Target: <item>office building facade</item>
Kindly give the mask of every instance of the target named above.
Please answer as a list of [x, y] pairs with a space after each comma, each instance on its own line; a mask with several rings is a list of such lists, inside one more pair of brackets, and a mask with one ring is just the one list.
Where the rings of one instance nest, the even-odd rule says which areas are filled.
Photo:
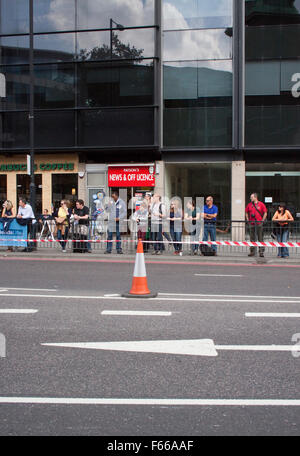
[[257, 191], [261, 199], [271, 206], [283, 199], [300, 212], [300, 130], [299, 126], [300, 80], [299, 40], [300, 18], [300, 1], [267, 0], [62, 0], [0, 0], [0, 74], [4, 75], [6, 83], [6, 96], [0, 99], [0, 199], [9, 198], [15, 202], [19, 194], [28, 194], [30, 177], [26, 174], [26, 154], [34, 154], [36, 167], [37, 211], [47, 208], [61, 198], [74, 199], [81, 196], [89, 205], [100, 190], [108, 193], [114, 187], [127, 188], [129, 197], [155, 190], [168, 197], [177, 195], [181, 197], [214, 195], [222, 219], [243, 220], [246, 200], [250, 192]]

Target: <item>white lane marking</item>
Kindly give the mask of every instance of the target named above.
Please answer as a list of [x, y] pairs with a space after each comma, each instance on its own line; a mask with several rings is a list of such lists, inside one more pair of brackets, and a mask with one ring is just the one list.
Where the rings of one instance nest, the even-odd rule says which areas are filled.
[[101, 312], [102, 315], [123, 316], [171, 316], [173, 312], [151, 311], [117, 311], [109, 310], [105, 310]]
[[81, 343], [52, 343], [40, 344], [45, 346], [88, 349], [121, 351], [132, 352], [155, 353], [198, 356], [217, 356], [217, 353], [214, 347], [214, 342], [209, 339], [202, 339], [198, 340], [163, 340], [141, 341], [119, 342]]
[[35, 309], [0, 309], [0, 314], [31, 314], [36, 313], [39, 311]]
[[161, 340], [139, 341], [107, 342], [64, 343], [42, 343], [43, 346], [70, 348], [89, 349], [115, 351], [149, 353], [172, 354], [178, 355], [214, 357], [218, 356], [217, 350], [242, 351], [274, 351], [293, 352], [298, 353], [297, 346], [287, 345], [215, 345], [213, 339], [193, 339], [191, 340]]
[[117, 297], [121, 295], [118, 294], [105, 294], [104, 297]]
[[247, 317], [260, 318], [258, 317], [267, 318], [300, 318], [300, 313], [259, 313], [249, 312], [244, 314]]
[[[196, 302], [226, 302], [235, 303], [233, 302], [242, 303], [242, 302], [249, 303], [290, 303], [295, 303], [300, 304], [300, 298], [297, 300], [286, 300], [270, 299], [272, 300], [262, 299], [217, 299], [212, 294], [210, 298], [184, 298], [168, 297], [146, 298], [138, 298], [142, 300], [153, 301], [165, 301]], [[10, 297], [20, 297], [41, 298], [64, 299], [74, 299], [107, 300], [130, 300], [134, 299], [137, 300], [137, 298], [125, 298], [120, 296], [116, 297], [97, 296], [65, 295], [54, 295], [46, 294], [48, 295], [32, 294], [14, 294], [1, 294], [1, 296]], [[238, 296], [234, 296], [232, 297], [238, 298]]]
[[3, 292], [7, 292], [9, 290], [7, 289], [0, 289], [1, 294]]
[[20, 291], [24, 290], [25, 291], [44, 291], [55, 292], [59, 290], [55, 289], [46, 289], [30, 288], [15, 288], [7, 287], [6, 286], [5, 291], [9, 290]]
[[271, 299], [283, 299], [287, 300], [292, 299], [300, 300], [300, 297], [294, 296], [288, 296], [290, 297], [284, 296], [271, 296], [249, 295], [240, 295], [212, 294], [207, 294], [175, 293], [158, 293], [158, 296], [175, 296], [181, 297], [179, 296], [198, 297], [210, 297], [237, 298], [250, 298]]
[[241, 275], [233, 275], [217, 274], [201, 274], [195, 273], [197, 274], [193, 274], [196, 276], [207, 277], [234, 277], [241, 278], [245, 276]]
[[103, 405], [120, 406], [125, 405], [130, 406], [134, 406], [138, 405], [143, 406], [213, 406], [237, 406], [241, 407], [248, 406], [259, 406], [268, 407], [272, 406], [283, 407], [296, 407], [300, 406], [300, 399], [190, 399], [192, 398], [184, 399], [169, 398], [171, 399], [155, 398], [151, 399], [147, 398], [73, 398], [37, 397], [0, 397], [0, 404], [38, 404], [47, 405], [51, 404], [58, 405]]

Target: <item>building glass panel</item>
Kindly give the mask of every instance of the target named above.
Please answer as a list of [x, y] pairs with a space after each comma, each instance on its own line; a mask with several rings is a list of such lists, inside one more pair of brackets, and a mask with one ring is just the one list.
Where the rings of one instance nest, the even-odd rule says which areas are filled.
[[35, 146], [44, 148], [59, 147], [75, 147], [75, 115], [73, 111], [54, 111], [36, 111], [35, 116]]
[[75, 48], [75, 33], [63, 33], [61, 34], [37, 35], [34, 36], [34, 61], [37, 63], [61, 62], [68, 61], [72, 61], [76, 59]]
[[110, 106], [126, 106], [149, 105], [153, 104], [154, 93], [153, 68], [153, 61], [144, 60], [139, 64], [134, 64], [131, 62], [126, 62], [121, 66], [117, 63], [84, 63], [79, 66], [79, 104], [83, 107]]
[[21, 36], [4, 37], [0, 37], [0, 64], [29, 64], [29, 37], [20, 35]]
[[35, 66], [34, 72], [35, 80], [35, 93], [34, 99], [36, 108], [48, 109], [61, 108], [70, 108], [75, 106], [75, 73], [73, 64], [54, 64], [50, 65], [41, 65]]
[[101, 29], [110, 28], [110, 19], [113, 19], [117, 23], [123, 25], [124, 27], [143, 26], [154, 25], [154, 10], [155, 0], [101, 0], [77, 0], [77, 7], [78, 29]]
[[8, 149], [29, 148], [29, 129], [28, 112], [9, 112], [3, 113], [3, 111], [0, 115], [0, 140], [1, 148]]
[[76, 11], [75, 7], [77, 0], [65, 0], [61, 1], [45, 0], [34, 0], [34, 33], [40, 33], [47, 32], [75, 30], [76, 24]]
[[[165, 147], [230, 147], [232, 143], [232, 45], [232, 1], [219, 2], [218, 6], [213, 2], [201, 1], [190, 2], [175, 0], [170, 3], [165, 0], [164, 5], [164, 46], [163, 50], [164, 70], [164, 143]], [[183, 19], [181, 23], [168, 20], [174, 17]], [[218, 28], [222, 22], [228, 28]], [[180, 30], [168, 31], [172, 26]], [[195, 29], [197, 23], [199, 29]]]
[[0, 34], [20, 34], [29, 33], [29, 0], [0, 0]]
[[295, 146], [300, 144], [299, 122], [300, 116], [300, 108], [299, 104], [300, 90], [300, 4], [299, 0], [291, 2], [274, 0], [262, 1], [246, 1], [246, 49], [245, 53], [246, 59], [245, 118], [245, 138], [247, 146]]
[[0, 98], [0, 110], [29, 110], [29, 70], [28, 66], [0, 66], [0, 73], [4, 74], [6, 79], [6, 93], [7, 95], [4, 99]]
[[167, 0], [164, 4], [163, 12], [164, 18], [164, 26], [165, 30], [211, 28], [223, 28], [232, 26], [232, 0]]

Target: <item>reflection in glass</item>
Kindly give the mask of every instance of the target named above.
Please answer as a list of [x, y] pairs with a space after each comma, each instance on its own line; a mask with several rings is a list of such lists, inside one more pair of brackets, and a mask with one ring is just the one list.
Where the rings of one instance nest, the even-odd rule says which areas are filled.
[[63, 34], [39, 35], [34, 36], [34, 62], [59, 62], [70, 61], [74, 60], [75, 56], [75, 34], [69, 33]]
[[29, 148], [29, 130], [28, 113], [24, 112], [17, 112], [15, 113], [0, 113], [0, 144], [2, 148]]
[[29, 36], [15, 36], [13, 37], [0, 37], [0, 64], [14, 64], [29, 63]]
[[37, 33], [47, 32], [75, 30], [75, 0], [65, 0], [61, 1], [45, 0], [34, 0], [34, 32]]
[[232, 26], [232, 10], [233, 12], [232, 0], [163, 0], [164, 29], [166, 30], [202, 28], [224, 28]]
[[184, 146], [188, 147], [197, 146], [230, 146], [232, 142], [232, 61], [209, 61], [207, 62], [182, 62], [164, 63], [164, 94], [165, 100], [164, 123], [164, 136], [165, 146], [173, 147]]
[[80, 134], [79, 144], [83, 146], [131, 146], [154, 145], [154, 113], [152, 108], [137, 108], [135, 109], [112, 109], [81, 111], [80, 116], [79, 130]]
[[291, 58], [298, 57], [300, 54], [299, 44], [300, 40], [300, 25], [291, 25], [287, 26], [273, 26], [251, 27], [246, 27], [246, 60], [259, 59]]
[[142, 29], [138, 30], [134, 29], [135, 30], [113, 31], [115, 30], [104, 32], [85, 32], [77, 34], [77, 38], [78, 60], [98, 60], [121, 59], [138, 59], [143, 57], [145, 58], [154, 56], [154, 33], [153, 29]]
[[300, 24], [300, 0], [245, 0], [245, 4], [246, 24], [249, 26], [273, 25], [296, 24]]
[[2, 205], [7, 198], [7, 175], [0, 175], [0, 202], [2, 208]]
[[0, 34], [14, 34], [29, 33], [29, 0], [0, 0]]
[[54, 64], [50, 65], [35, 66], [35, 107], [40, 108], [65, 108], [74, 107], [75, 103], [75, 70], [73, 64]]
[[87, 106], [91, 107], [100, 106], [129, 106], [153, 104], [154, 77], [153, 72], [153, 62], [145, 61], [138, 65], [129, 62], [110, 64], [94, 64], [84, 63], [79, 66], [79, 102], [81, 106]]
[[128, 27], [137, 26], [154, 25], [154, 0], [96, 0], [77, 0], [77, 12], [78, 22], [77, 29], [87, 29], [110, 28], [110, 18], [113, 18], [115, 21]]
[[6, 67], [0, 67], [0, 72], [5, 75], [6, 81], [6, 98], [4, 99], [0, 98], [0, 109], [9, 110], [16, 110], [14, 109], [27, 110], [29, 107], [29, 68], [26, 66], [10, 66]]
[[35, 113], [35, 143], [36, 147], [42, 147], [46, 148], [51, 147], [71, 147], [75, 145], [75, 117], [73, 111], [41, 111]]
[[226, 30], [199, 30], [197, 31], [190, 30], [186, 31], [164, 32], [164, 61], [189, 60], [229, 59], [232, 58], [232, 39], [226, 32]]

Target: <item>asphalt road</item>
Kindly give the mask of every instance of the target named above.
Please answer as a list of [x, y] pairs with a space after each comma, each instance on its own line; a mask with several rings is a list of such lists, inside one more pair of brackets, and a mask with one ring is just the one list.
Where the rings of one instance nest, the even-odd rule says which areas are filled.
[[[300, 435], [300, 397], [299, 386], [300, 356], [296, 344], [300, 339], [300, 302], [299, 267], [232, 266], [189, 264], [147, 264], [148, 287], [160, 294], [153, 300], [122, 299], [117, 295], [130, 289], [133, 267], [130, 263], [79, 261], [24, 261], [20, 259], [1, 259], [0, 296], [0, 378], [0, 435], [73, 435], [142, 436], [261, 435]], [[99, 346], [94, 347], [43, 345], [124, 342], [148, 342], [143, 345]], [[106, 311], [163, 312], [159, 314], [134, 315], [102, 314]], [[154, 341], [160, 341], [161, 353], [155, 353]], [[208, 354], [203, 351], [203, 340], [209, 340]], [[172, 353], [177, 346], [182, 353]], [[192, 345], [195, 353], [187, 354]]]

